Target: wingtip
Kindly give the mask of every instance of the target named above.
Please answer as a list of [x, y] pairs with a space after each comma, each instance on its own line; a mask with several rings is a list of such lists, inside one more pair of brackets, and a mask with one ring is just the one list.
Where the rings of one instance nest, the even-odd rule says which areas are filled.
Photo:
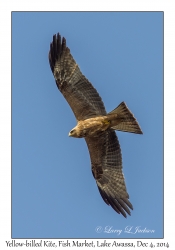
[[61, 40], [61, 36], [60, 33], [58, 33], [53, 35], [53, 39], [51, 43], [50, 44], [49, 57], [49, 61], [52, 72], [53, 72], [56, 60], [58, 60], [61, 55], [64, 49], [65, 51], [66, 47], [66, 40], [63, 36]]

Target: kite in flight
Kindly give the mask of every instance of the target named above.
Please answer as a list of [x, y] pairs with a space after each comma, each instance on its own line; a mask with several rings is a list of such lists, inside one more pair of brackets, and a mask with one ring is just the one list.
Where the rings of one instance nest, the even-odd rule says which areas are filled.
[[84, 75], [81, 72], [76, 62], [72, 56], [69, 49], [66, 45], [66, 39], [61, 37], [59, 33], [53, 36], [53, 42], [50, 44], [49, 59], [50, 66], [58, 88], [69, 104], [77, 120], [77, 126], [72, 129], [69, 133], [69, 136], [79, 138], [85, 138], [91, 159], [91, 163], [92, 173], [96, 181], [100, 193], [105, 203], [110, 206], [118, 213], [126, 217], [126, 213], [130, 215], [130, 211], [133, 207], [129, 200], [129, 195], [126, 188], [124, 177], [122, 170], [122, 158], [120, 146], [115, 130], [134, 133], [138, 134], [142, 134], [140, 126], [124, 102], [122, 102], [119, 106], [109, 113], [106, 112], [103, 102], [97, 91]]

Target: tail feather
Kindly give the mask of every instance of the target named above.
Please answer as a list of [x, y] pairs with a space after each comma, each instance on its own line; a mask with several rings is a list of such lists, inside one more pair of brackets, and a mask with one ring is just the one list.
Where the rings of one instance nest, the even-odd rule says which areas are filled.
[[115, 117], [113, 118], [115, 119], [111, 119], [111, 128], [116, 130], [133, 133], [139, 134], [143, 134], [143, 133], [136, 119], [129, 109], [128, 108], [124, 102], [122, 102], [119, 106], [109, 113], [108, 112], [109, 121], [111, 116]]

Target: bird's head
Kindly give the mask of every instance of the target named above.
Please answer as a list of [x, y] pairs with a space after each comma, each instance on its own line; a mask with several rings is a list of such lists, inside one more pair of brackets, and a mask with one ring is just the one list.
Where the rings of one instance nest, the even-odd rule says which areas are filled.
[[74, 128], [69, 132], [68, 136], [73, 137], [78, 137], [77, 134], [77, 132], [75, 128]]

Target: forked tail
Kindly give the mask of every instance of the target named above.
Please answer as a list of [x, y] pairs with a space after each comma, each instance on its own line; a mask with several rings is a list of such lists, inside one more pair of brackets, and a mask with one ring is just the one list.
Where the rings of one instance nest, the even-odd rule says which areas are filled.
[[109, 119], [111, 126], [109, 126], [113, 129], [121, 131], [134, 133], [139, 134], [143, 134], [143, 133], [137, 121], [124, 102], [122, 102], [119, 106], [109, 113], [108, 112], [107, 116]]

